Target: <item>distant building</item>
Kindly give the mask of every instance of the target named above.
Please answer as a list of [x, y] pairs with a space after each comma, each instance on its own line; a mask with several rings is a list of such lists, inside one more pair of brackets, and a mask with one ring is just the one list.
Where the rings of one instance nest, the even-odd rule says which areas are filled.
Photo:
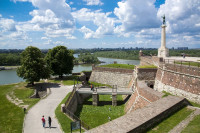
[[177, 50], [188, 50], [188, 47], [178, 47]]

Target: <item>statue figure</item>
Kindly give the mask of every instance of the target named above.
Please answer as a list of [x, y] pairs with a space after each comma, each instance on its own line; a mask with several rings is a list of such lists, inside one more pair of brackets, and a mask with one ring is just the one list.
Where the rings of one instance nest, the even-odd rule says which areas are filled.
[[165, 23], [165, 16], [166, 15], [162, 16], [163, 20], [163, 26]]

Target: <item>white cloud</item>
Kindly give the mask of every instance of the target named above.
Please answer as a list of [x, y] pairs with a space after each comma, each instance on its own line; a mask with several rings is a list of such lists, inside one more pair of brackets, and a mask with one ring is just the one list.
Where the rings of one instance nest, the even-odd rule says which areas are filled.
[[97, 35], [96, 37], [95, 32], [84, 26], [79, 29], [83, 34], [84, 32], [84, 38], [88, 39], [91, 38], [97, 38]]
[[71, 14], [71, 9], [69, 5], [64, 1], [66, 0], [14, 0], [15, 2], [18, 1], [28, 1], [32, 3], [32, 5], [38, 8], [37, 10], [34, 10], [29, 13], [33, 18], [29, 21], [28, 22], [20, 23], [21, 24], [19, 27], [19, 28], [24, 30], [25, 31], [45, 31], [46, 35], [49, 36], [57, 37], [62, 36], [71, 36], [68, 34], [72, 34], [75, 26], [75, 22], [73, 17]]
[[102, 5], [104, 4], [100, 1], [102, 0], [82, 0], [87, 3], [85, 4], [87, 5], [91, 5], [89, 6], [94, 5]]
[[16, 31], [16, 25], [14, 20], [12, 19], [7, 19], [1, 18], [0, 21], [0, 31], [4, 32], [11, 31], [11, 32]]
[[[157, 13], [157, 11], [154, 4], [155, 1], [149, 0], [124, 0], [126, 1], [118, 2], [118, 6], [120, 7], [114, 9], [114, 12], [115, 14], [119, 19], [122, 24], [122, 25], [119, 26], [116, 32], [127, 32], [138, 31], [142, 29], [149, 28], [154, 28], [159, 27], [159, 22], [156, 15]], [[122, 31], [119, 31], [120, 30]]]
[[200, 1], [198, 0], [180, 0], [182, 1], [176, 0], [166, 0], [165, 3], [166, 4], [161, 5], [158, 11], [157, 15], [161, 20], [161, 17], [164, 13], [166, 17], [167, 25], [169, 26], [172, 33], [182, 33], [195, 34], [199, 34], [200, 28], [200, 26], [198, 26], [200, 23]]
[[0, 16], [1, 17], [2, 17], [1, 13]]
[[41, 40], [47, 40], [49, 38], [45, 37], [41, 37]]
[[74, 18], [76, 18], [80, 23], [83, 22], [91, 22], [95, 25], [97, 26], [96, 32], [90, 29], [89, 29], [84, 26], [80, 29], [81, 32], [86, 33], [85, 36], [85, 38], [97, 38], [101, 37], [105, 35], [112, 35], [114, 33], [115, 19], [108, 16], [112, 13], [111, 12], [105, 13], [101, 12], [101, 10], [98, 10], [93, 12], [90, 10], [86, 8], [83, 8], [77, 11], [72, 13]]
[[13, 40], [28, 40], [29, 39], [27, 35], [23, 32], [17, 31], [19, 32], [14, 32], [9, 35], [8, 37]]

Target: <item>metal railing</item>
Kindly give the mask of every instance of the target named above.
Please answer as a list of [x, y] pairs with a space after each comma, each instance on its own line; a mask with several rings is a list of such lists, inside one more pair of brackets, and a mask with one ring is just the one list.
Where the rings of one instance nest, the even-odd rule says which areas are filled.
[[183, 66], [182, 65], [187, 66], [191, 67], [189, 66], [198, 67], [199, 69], [200, 65], [200, 62], [190, 61], [181, 60], [169, 59], [164, 59], [163, 63], [166, 64], [170, 64], [179, 65]]

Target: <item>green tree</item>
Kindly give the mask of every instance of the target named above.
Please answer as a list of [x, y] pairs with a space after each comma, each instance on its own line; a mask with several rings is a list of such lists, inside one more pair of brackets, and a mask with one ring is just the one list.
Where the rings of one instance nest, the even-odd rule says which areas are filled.
[[45, 61], [41, 52], [38, 48], [30, 46], [29, 45], [21, 54], [21, 68], [20, 66], [17, 70], [17, 74], [20, 78], [21, 77], [32, 84], [33, 86], [34, 84], [34, 82], [38, 82], [41, 79], [45, 79], [50, 77], [50, 72], [51, 74], [50, 68], [46, 65]]
[[53, 75], [59, 75], [60, 79], [61, 78], [63, 77], [63, 74], [71, 74], [73, 69], [74, 64], [73, 63], [74, 55], [73, 57], [73, 52], [72, 50], [68, 50], [65, 46], [58, 46], [54, 47], [55, 48], [49, 50], [46, 56], [46, 58], [45, 58], [47, 63], [53, 72]]

